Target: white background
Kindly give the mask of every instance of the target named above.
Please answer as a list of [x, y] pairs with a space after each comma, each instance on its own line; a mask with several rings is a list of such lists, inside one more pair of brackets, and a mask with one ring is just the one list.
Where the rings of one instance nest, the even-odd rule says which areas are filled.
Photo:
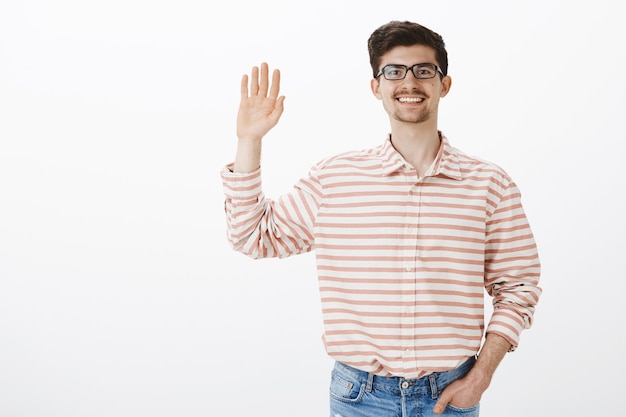
[[440, 127], [455, 146], [503, 166], [517, 182], [542, 255], [544, 292], [533, 329], [524, 332], [519, 350], [506, 356], [482, 402], [482, 416], [614, 415], [623, 409], [625, 289], [624, 117], [626, 34], [617, 1], [417, 1], [389, 3], [382, 1], [152, 1], [144, 0], [68, 1], [3, 0], [0, 4], [0, 417], [248, 416], [327, 417], [327, 392], [331, 363], [324, 352], [313, 254], [282, 260], [254, 261], [232, 251], [226, 242], [220, 168], [233, 159], [240, 76], [264, 60], [282, 70], [286, 109], [278, 126], [266, 138], [263, 161], [265, 190], [271, 197], [289, 189], [318, 160], [333, 153], [379, 145], [389, 129], [386, 114], [371, 93], [366, 40], [375, 27], [394, 19], [417, 21], [442, 34], [448, 46], [453, 89], [440, 105]]

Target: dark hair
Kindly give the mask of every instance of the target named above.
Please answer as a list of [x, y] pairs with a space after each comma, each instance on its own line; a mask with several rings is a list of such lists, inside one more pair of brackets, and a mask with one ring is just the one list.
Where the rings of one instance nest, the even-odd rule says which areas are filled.
[[410, 46], [418, 44], [430, 47], [435, 50], [437, 63], [440, 67], [444, 75], [447, 75], [448, 67], [448, 59], [444, 41], [440, 35], [421, 25], [413, 22], [405, 21], [392, 21], [381, 26], [373, 32], [368, 40], [368, 50], [374, 78], [378, 74], [382, 56], [390, 50], [398, 46]]

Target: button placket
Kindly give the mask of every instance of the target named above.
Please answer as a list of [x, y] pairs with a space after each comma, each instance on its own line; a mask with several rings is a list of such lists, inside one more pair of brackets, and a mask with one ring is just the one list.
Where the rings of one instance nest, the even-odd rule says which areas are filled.
[[[402, 321], [402, 335], [405, 337], [402, 343], [403, 351], [402, 355], [403, 359], [403, 366], [406, 372], [411, 373], [415, 371], [415, 318], [414, 314], [416, 302], [416, 282], [418, 250], [419, 219], [421, 191], [417, 185], [411, 184], [408, 189], [404, 233], [404, 240], [407, 248], [412, 248], [405, 259], [403, 267], [404, 271], [404, 291], [402, 297], [403, 310]], [[410, 383], [406, 381], [402, 383], [403, 388], [409, 387]]]

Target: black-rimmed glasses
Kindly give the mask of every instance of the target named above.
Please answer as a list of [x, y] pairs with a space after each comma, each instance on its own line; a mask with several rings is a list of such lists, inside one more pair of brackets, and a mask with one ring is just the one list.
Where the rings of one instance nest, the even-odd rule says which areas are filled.
[[410, 70], [417, 79], [430, 79], [435, 77], [438, 72], [442, 77], [446, 75], [442, 71], [437, 65], [430, 63], [419, 63], [421, 64], [416, 64], [410, 67], [398, 64], [390, 64], [382, 68], [375, 78], [379, 78], [382, 74], [386, 80], [401, 80], [405, 78], [409, 70]]

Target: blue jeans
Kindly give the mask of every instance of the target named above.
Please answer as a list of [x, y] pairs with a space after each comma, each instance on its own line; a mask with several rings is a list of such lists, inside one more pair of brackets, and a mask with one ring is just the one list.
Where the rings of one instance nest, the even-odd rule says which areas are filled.
[[475, 363], [476, 358], [472, 357], [454, 370], [436, 373], [414, 380], [407, 380], [401, 377], [384, 377], [376, 376], [336, 362], [332, 374], [330, 389], [330, 417], [420, 417], [450, 416], [479, 417], [479, 404], [466, 408], [458, 408], [449, 404], [442, 415], [434, 415], [433, 409], [441, 392], [452, 382], [465, 376]]

